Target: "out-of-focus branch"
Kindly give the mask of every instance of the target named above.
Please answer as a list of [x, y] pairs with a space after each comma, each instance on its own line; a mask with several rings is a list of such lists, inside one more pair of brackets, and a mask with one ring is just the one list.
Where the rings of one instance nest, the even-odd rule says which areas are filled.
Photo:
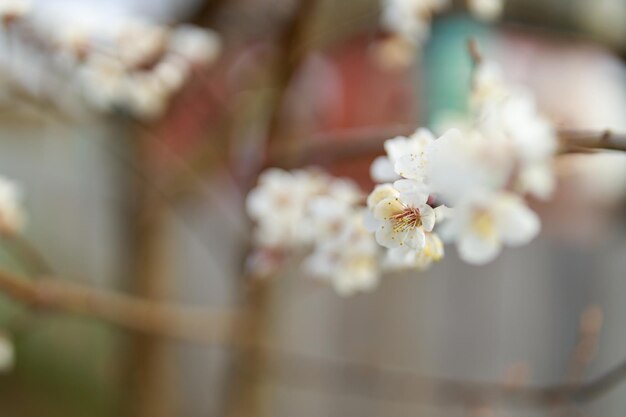
[[189, 342], [209, 344], [221, 344], [229, 342], [228, 330], [239, 318], [239, 314], [227, 312], [212, 312], [202, 308], [186, 307], [146, 300], [105, 290], [100, 290], [53, 278], [35, 281], [0, 270], [0, 291], [14, 300], [38, 310], [48, 310], [69, 313], [92, 318], [96, 318], [134, 332]]
[[318, 0], [299, 0], [298, 5], [292, 17], [291, 21], [282, 34], [279, 45], [279, 51], [275, 59], [275, 83], [276, 95], [273, 103], [271, 103], [271, 109], [267, 135], [269, 140], [278, 141], [280, 140], [281, 111], [288, 88], [296, 72], [300, 67], [309, 52], [306, 42], [311, 26], [314, 22], [313, 17], [315, 13], [318, 2]]
[[580, 383], [588, 367], [596, 352], [601, 329], [603, 322], [603, 311], [597, 306], [593, 305], [586, 308], [582, 314], [580, 319], [579, 332], [579, 340], [572, 352], [565, 377], [565, 382], [572, 384]]
[[[535, 407], [556, 405], [564, 400], [581, 403], [595, 400], [611, 390], [626, 379], [626, 360], [595, 379], [585, 383], [571, 383], [542, 387], [526, 387], [422, 377], [411, 372], [388, 369], [362, 363], [330, 359], [286, 352], [264, 344], [258, 344], [255, 348], [260, 348], [269, 359], [270, 377], [290, 385], [326, 391], [340, 391], [353, 395], [360, 395], [389, 401], [408, 402], [429, 402], [451, 404], [463, 404], [475, 400], [487, 401], [521, 407]], [[232, 329], [242, 328], [244, 322], [240, 313], [232, 312], [211, 312], [201, 308], [184, 307], [158, 302], [141, 300], [135, 297], [95, 289], [55, 279], [34, 281], [0, 270], [0, 291], [14, 300], [36, 309], [45, 309], [75, 314], [103, 320], [129, 330], [187, 342], [232, 346], [237, 345], [244, 349], [254, 348], [252, 341], [244, 337], [237, 339], [232, 338]]]
[[[315, 135], [305, 142], [297, 149], [284, 149], [276, 150], [269, 156], [267, 166], [277, 166], [291, 168], [314, 163], [330, 163], [352, 158], [365, 157], [371, 157], [382, 154], [385, 140], [401, 135], [405, 136], [410, 134], [415, 130], [415, 126], [405, 125], [396, 125], [392, 126], [359, 128]], [[608, 131], [599, 132], [568, 130], [561, 130], [557, 132], [560, 140], [559, 154], [598, 152], [604, 150], [621, 151], [626, 152], [626, 135], [621, 135]]]

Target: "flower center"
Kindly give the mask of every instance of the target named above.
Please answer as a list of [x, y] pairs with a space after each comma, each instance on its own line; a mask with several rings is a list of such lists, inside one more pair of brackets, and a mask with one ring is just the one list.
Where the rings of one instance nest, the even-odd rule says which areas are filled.
[[490, 240], [495, 238], [497, 233], [496, 232], [495, 223], [489, 211], [485, 210], [479, 210], [474, 214], [471, 227], [474, 232], [482, 238]]
[[404, 210], [399, 212], [391, 217], [393, 221], [393, 231], [396, 233], [403, 232], [414, 229], [421, 226], [422, 222], [420, 213], [419, 209], [410, 207], [406, 207]]

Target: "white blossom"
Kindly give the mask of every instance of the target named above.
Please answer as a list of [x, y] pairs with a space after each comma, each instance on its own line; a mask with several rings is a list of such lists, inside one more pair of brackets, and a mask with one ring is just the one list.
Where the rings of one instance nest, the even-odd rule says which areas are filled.
[[363, 227], [363, 217], [364, 213], [360, 210], [354, 210], [345, 217], [340, 229], [336, 230], [333, 236], [317, 245], [315, 249], [305, 262], [305, 267], [310, 274], [323, 279], [329, 280], [340, 295], [348, 296], [360, 291], [367, 291], [372, 289], [379, 283], [379, 272], [378, 261], [379, 249], [371, 234]]
[[168, 29], [162, 26], [142, 21], [134, 21], [132, 20], [125, 23], [120, 30], [117, 41], [117, 52], [122, 63], [128, 68], [135, 68], [149, 64], [157, 59], [164, 51], [167, 45], [168, 33]]
[[189, 64], [183, 59], [174, 55], [168, 54], [159, 62], [154, 66], [153, 73], [155, 77], [164, 87], [168, 92], [172, 93], [177, 91], [182, 88], [189, 76], [190, 72]]
[[501, 15], [503, 11], [504, 7], [504, 0], [468, 0], [468, 5], [471, 13], [478, 18], [482, 20], [489, 21], [493, 21], [498, 19]]
[[31, 11], [31, 1], [27, 0], [0, 0], [0, 18], [5, 22], [9, 22], [15, 19], [21, 18]]
[[506, 144], [489, 141], [477, 131], [463, 133], [455, 129], [450, 129], [434, 142], [427, 152], [429, 162], [426, 166], [426, 176], [430, 192], [443, 202], [453, 205], [471, 197], [473, 194], [499, 190], [505, 186], [509, 179], [513, 168], [510, 152]]
[[211, 63], [216, 60], [221, 50], [221, 39], [214, 31], [187, 25], [181, 25], [174, 30], [170, 37], [169, 42], [168, 49], [172, 52], [180, 55], [192, 62], [206, 64]]
[[427, 204], [428, 196], [422, 193], [391, 193], [375, 205], [374, 209], [374, 218], [379, 222], [375, 234], [377, 242], [384, 247], [391, 248], [406, 246], [415, 249], [420, 249], [424, 247], [425, 241], [424, 233], [432, 231], [435, 224], [435, 214], [433, 209]]
[[311, 223], [306, 217], [308, 206], [312, 197], [320, 194], [325, 185], [325, 178], [305, 170], [289, 172], [278, 169], [268, 169], [262, 173], [259, 179], [259, 185], [249, 193], [246, 202], [248, 215], [257, 222], [255, 234], [255, 242], [263, 246], [287, 247], [291, 245], [299, 245], [311, 242], [313, 235], [313, 228]]
[[448, 0], [383, 0], [382, 23], [386, 29], [414, 43], [419, 44], [423, 42], [428, 36], [430, 32], [430, 23], [433, 14], [440, 11], [448, 5]]
[[[425, 152], [435, 139], [431, 132], [423, 128], [419, 128], [415, 133], [408, 137], [400, 136], [385, 141], [384, 148], [386, 152], [386, 156], [377, 157], [371, 166], [370, 173], [373, 179], [378, 182], [391, 182], [398, 179], [402, 176], [406, 178], [417, 178], [417, 175], [413, 177], [404, 175], [401, 168], [405, 166], [401, 160], [407, 159], [417, 160], [418, 162], [415, 169], [422, 168], [425, 162]], [[413, 164], [409, 164], [408, 170], [413, 172]], [[398, 165], [399, 163], [404, 165]]]
[[21, 192], [17, 185], [11, 181], [3, 177], [0, 177], [0, 233], [12, 234], [21, 231], [25, 223], [25, 216], [21, 204]]
[[520, 197], [507, 191], [492, 195], [485, 195], [480, 198], [476, 197], [455, 208], [454, 214], [445, 225], [448, 230], [455, 238], [460, 257], [467, 262], [475, 264], [484, 264], [494, 259], [500, 252], [503, 245], [516, 246], [524, 245], [536, 237], [540, 230], [540, 221], [538, 217], [532, 210], [528, 208]]

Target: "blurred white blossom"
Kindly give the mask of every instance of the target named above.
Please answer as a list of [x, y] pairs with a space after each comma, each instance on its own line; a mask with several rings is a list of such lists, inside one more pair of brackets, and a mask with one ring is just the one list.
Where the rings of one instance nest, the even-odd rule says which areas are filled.
[[30, 0], [0, 0], [0, 18], [3, 22], [7, 23], [15, 19], [21, 18], [29, 12], [31, 8], [31, 4]]
[[167, 41], [169, 34], [169, 29], [163, 26], [142, 21], [134, 20], [130, 20], [122, 25], [116, 40], [117, 46], [117, 52], [120, 60], [126, 68], [132, 69], [148, 65], [155, 61], [164, 51], [167, 45]]
[[471, 13], [478, 18], [482, 20], [489, 21], [497, 20], [501, 15], [504, 8], [504, 4], [505, 0], [468, 0], [468, 6]]
[[420, 161], [419, 166], [420, 168], [425, 164], [424, 157], [425, 152], [429, 145], [434, 141], [434, 137], [431, 132], [426, 129], [420, 128], [412, 135], [408, 137], [399, 136], [385, 141], [384, 148], [386, 152], [386, 156], [378, 157], [371, 166], [370, 172], [373, 179], [378, 182], [390, 182], [399, 179], [401, 176], [398, 170], [398, 163], [400, 159], [404, 157], [416, 159]]
[[25, 223], [25, 216], [21, 204], [21, 192], [17, 185], [11, 181], [3, 177], [0, 177], [0, 233], [10, 234], [20, 232]]
[[221, 51], [221, 39], [214, 31], [189, 25], [181, 25], [174, 30], [170, 37], [168, 49], [174, 53], [178, 54], [190, 61], [196, 63], [211, 63], [217, 58]]
[[327, 235], [327, 239], [319, 242], [315, 247], [312, 254], [307, 258], [305, 265], [309, 273], [317, 277], [330, 281], [338, 293], [342, 295], [351, 295], [356, 292], [372, 290], [379, 282], [379, 249], [372, 236], [364, 226], [363, 221], [364, 213], [360, 210], [355, 210], [350, 213], [346, 213], [340, 225]]
[[[7, 57], [11, 81], [28, 90], [33, 90], [33, 86], [46, 85], [46, 89], [36, 88], [33, 93], [51, 99], [67, 110], [83, 112], [85, 108], [105, 112], [123, 112], [140, 119], [150, 120], [163, 116], [173, 96], [186, 85], [192, 74], [192, 67], [209, 65], [215, 61], [221, 50], [219, 35], [211, 30], [188, 25], [165, 25], [124, 15], [112, 17], [105, 24], [67, 18], [47, 19], [39, 16], [23, 20], [18, 35], [11, 38], [16, 45], [12, 50], [23, 55], [17, 59], [11, 56]], [[50, 59], [50, 70], [44, 72], [22, 71], [17, 68], [25, 66], [42, 67], [42, 59]], [[0, 12], [17, 9], [18, 0], [0, 0]], [[12, 61], [19, 61], [19, 65], [14, 65]], [[68, 101], [74, 101], [77, 105], [71, 105]], [[36, 74], [44, 79], [35, 79]], [[34, 55], [31, 50], [38, 50]], [[85, 101], [89, 106], [82, 106]]]
[[247, 213], [255, 223], [254, 241], [255, 249], [247, 262], [255, 276], [276, 273], [283, 254], [296, 251], [310, 252], [303, 264], [309, 274], [332, 284], [339, 294], [348, 295], [375, 287], [379, 279], [379, 263], [380, 249], [371, 233], [365, 227], [364, 218], [367, 213], [361, 205], [362, 193], [353, 181], [333, 177], [318, 170], [297, 170], [289, 172], [278, 169], [269, 169], [260, 176], [258, 186], [249, 193], [247, 200]]
[[458, 248], [460, 257], [467, 262], [475, 264], [484, 264], [494, 259], [499, 253], [503, 245], [518, 246], [526, 244], [536, 237], [540, 229], [540, 222], [538, 216], [526, 206], [521, 197], [507, 192], [502, 192], [497, 194], [480, 196], [464, 202], [456, 208], [454, 214], [445, 225], [448, 236], [453, 236]]
[[[539, 217], [523, 202], [526, 194], [545, 199], [550, 198], [555, 186], [555, 176], [552, 164], [558, 144], [554, 127], [537, 109], [532, 96], [525, 90], [507, 84], [500, 69], [493, 63], [483, 62], [476, 66], [470, 99], [473, 120], [462, 129], [449, 129], [437, 139], [427, 130], [420, 129], [409, 138], [399, 137], [385, 142], [386, 156], [378, 158], [372, 165], [371, 173], [374, 180], [388, 182], [376, 187], [368, 198], [369, 215], [366, 219], [367, 228], [376, 232], [377, 243], [389, 249], [385, 262], [389, 269], [415, 268], [422, 269], [444, 256], [439, 233], [448, 241], [456, 242], [461, 258], [470, 263], [481, 264], [493, 260], [504, 245], [516, 246], [527, 243], [540, 232]], [[432, 232], [437, 224], [437, 233]]]
[[433, 14], [442, 10], [449, 4], [448, 0], [383, 0], [382, 23], [387, 30], [416, 44], [420, 44], [424, 42], [430, 33], [430, 25]]

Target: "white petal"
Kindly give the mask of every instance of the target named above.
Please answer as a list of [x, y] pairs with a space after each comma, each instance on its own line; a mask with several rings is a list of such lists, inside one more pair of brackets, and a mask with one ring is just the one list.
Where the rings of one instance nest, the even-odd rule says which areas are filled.
[[386, 198], [378, 203], [374, 209], [374, 215], [376, 219], [381, 220], [388, 220], [398, 213], [402, 212], [405, 208], [399, 198], [395, 197]]
[[393, 197], [397, 197], [399, 194], [391, 184], [380, 184], [382, 185], [377, 185], [367, 198], [367, 204], [368, 208], [373, 209], [378, 203], [386, 198]]
[[425, 236], [424, 231], [420, 228], [415, 228], [410, 231], [407, 235], [407, 237], [403, 243], [402, 247], [405, 245], [411, 248], [416, 250], [420, 250], [424, 248], [425, 244]]
[[374, 233], [380, 224], [380, 222], [374, 217], [374, 213], [370, 211], [366, 211], [363, 217], [363, 226], [370, 232]]
[[394, 232], [392, 222], [383, 222], [376, 231], [376, 241], [381, 245], [388, 248], [394, 248], [402, 246], [407, 238], [407, 232]]
[[501, 244], [498, 240], [492, 239], [483, 239], [475, 233], [468, 232], [460, 236], [457, 242], [457, 246], [460, 257], [465, 261], [472, 264], [480, 265], [485, 264], [493, 260], [499, 253], [501, 249]]
[[424, 169], [423, 169], [420, 157], [414, 154], [406, 154], [401, 157], [395, 162], [394, 167], [395, 172], [399, 175], [405, 178], [412, 179], [422, 179], [425, 175]]
[[547, 163], [539, 163], [523, 168], [519, 174], [519, 186], [522, 192], [528, 193], [539, 199], [546, 200], [553, 194], [556, 184], [555, 176], [551, 164]]
[[390, 182], [395, 180], [399, 177], [394, 170], [394, 166], [388, 157], [380, 156], [374, 160], [370, 168], [370, 175], [374, 181], [379, 183], [386, 182]]
[[539, 218], [536, 213], [526, 206], [521, 199], [512, 196], [506, 198], [499, 202], [495, 211], [497, 226], [502, 238], [505, 243], [513, 246], [517, 246], [526, 244], [536, 237], [540, 230], [541, 226]]
[[409, 146], [409, 142], [408, 138], [401, 136], [396, 137], [385, 141], [384, 148], [392, 163], [393, 162], [402, 156], [410, 151]]
[[435, 233], [426, 233], [426, 241], [424, 249], [424, 256], [430, 258], [438, 262], [444, 255], [444, 248], [443, 243], [439, 236]]
[[393, 186], [398, 192], [403, 193], [425, 193], [426, 188], [422, 181], [413, 180], [409, 179], [401, 179], [394, 182]]
[[406, 193], [400, 195], [399, 200], [406, 206], [417, 208], [425, 204], [428, 200], [428, 194], [417, 192], [419, 193]]
[[435, 208], [434, 209], [435, 216], [436, 218], [436, 222], [439, 223], [445, 220], [450, 218], [453, 214], [455, 210], [445, 205], [441, 205]]
[[425, 231], [429, 232], [433, 230], [436, 220], [436, 216], [434, 211], [431, 206], [425, 204], [419, 207], [420, 215], [423, 227]]

